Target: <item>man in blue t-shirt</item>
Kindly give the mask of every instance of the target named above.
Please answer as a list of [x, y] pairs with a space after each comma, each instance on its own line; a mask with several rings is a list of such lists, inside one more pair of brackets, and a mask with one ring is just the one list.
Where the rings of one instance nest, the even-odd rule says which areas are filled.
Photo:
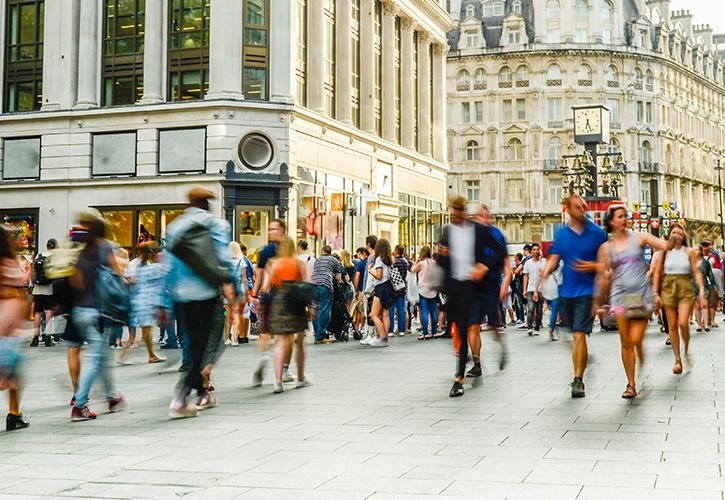
[[561, 307], [559, 311], [563, 314], [573, 334], [574, 340], [573, 356], [574, 372], [571, 394], [573, 398], [585, 397], [585, 388], [583, 378], [588, 356], [586, 337], [591, 333], [595, 314], [592, 309], [592, 298], [594, 294], [594, 282], [598, 265], [597, 258], [599, 247], [607, 241], [608, 237], [602, 229], [586, 218], [588, 207], [586, 201], [580, 196], [575, 194], [568, 197], [565, 202], [570, 221], [557, 232], [546, 267], [540, 277], [536, 292], [540, 294], [542, 285], [550, 273], [557, 269], [560, 259], [564, 264], [562, 275], [562, 283], [559, 290], [559, 295]]

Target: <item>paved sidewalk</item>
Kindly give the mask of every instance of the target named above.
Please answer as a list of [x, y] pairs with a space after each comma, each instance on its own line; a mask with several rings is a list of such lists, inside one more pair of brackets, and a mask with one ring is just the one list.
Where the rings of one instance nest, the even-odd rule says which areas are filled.
[[131, 352], [135, 365], [114, 368], [114, 375], [129, 404], [128, 411], [107, 415], [97, 393], [89, 406], [101, 413], [95, 422], [70, 423], [70, 392], [63, 347], [28, 349], [27, 380], [23, 409], [32, 427], [15, 433], [0, 432], [0, 498], [72, 497], [133, 498], [351, 499], [508, 498], [535, 499], [723, 499], [725, 454], [721, 454], [720, 412], [725, 408], [725, 327], [694, 336], [691, 349], [695, 365], [693, 372], [679, 377], [672, 374], [673, 356], [653, 326], [646, 339], [646, 362], [639, 383], [642, 395], [632, 402], [619, 398], [626, 384], [619, 356], [618, 334], [596, 332], [590, 340], [590, 367], [586, 376], [587, 398], [572, 401], [568, 385], [571, 378], [570, 343], [548, 341], [546, 335], [530, 338], [523, 331], [507, 329], [511, 361], [505, 372], [497, 372], [498, 349], [488, 334], [484, 340], [486, 376], [475, 389], [467, 384], [464, 398], [448, 398], [454, 364], [449, 340], [418, 342], [415, 337], [395, 338], [388, 349], [371, 349], [352, 342], [308, 347], [309, 372], [316, 385], [274, 396], [271, 385], [249, 389], [255, 353], [254, 344], [227, 349], [213, 378], [221, 404], [194, 419], [169, 421], [165, 414], [175, 381], [179, 351], [173, 351], [166, 365], [146, 365], [142, 346]]

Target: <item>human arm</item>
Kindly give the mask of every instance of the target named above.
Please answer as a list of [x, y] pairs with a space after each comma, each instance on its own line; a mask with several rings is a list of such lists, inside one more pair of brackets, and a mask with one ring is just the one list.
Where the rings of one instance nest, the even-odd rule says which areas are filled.
[[638, 233], [639, 242], [641, 247], [649, 246], [655, 251], [667, 251], [671, 250], [674, 246], [675, 241], [672, 239], [665, 240], [661, 238], [655, 236], [649, 233]]
[[659, 294], [661, 286], [662, 268], [661, 264], [663, 252], [658, 252], [653, 255], [649, 271], [653, 286], [654, 302], [655, 310], [659, 310], [662, 305], [661, 298]]
[[422, 266], [422, 261], [417, 261], [411, 266], [410, 271], [411, 273], [415, 273], [419, 272]]
[[[529, 275], [526, 271], [523, 276], [523, 290], [525, 294], [528, 291]], [[539, 288], [541, 287], [537, 287], [537, 293]]]
[[504, 267], [504, 276], [501, 284], [499, 296], [499, 300], [503, 303], [508, 294], [509, 288], [512, 280], [513, 274], [511, 267], [512, 266], [506, 265]]
[[[536, 291], [540, 292], [542, 285], [546, 279], [553, 271], [557, 269], [560, 261], [560, 256], [557, 254], [551, 254], [546, 261], [546, 265], [540, 275], [539, 280]], [[524, 292], [526, 289], [524, 286]]]
[[608, 272], [610, 269], [610, 262], [608, 256], [608, 247], [609, 243], [600, 246], [597, 255], [597, 260], [600, 264], [597, 269], [597, 274], [595, 280], [594, 294], [592, 308], [595, 315], [599, 311], [606, 300], [606, 291], [608, 287]]
[[704, 279], [698, 265], [696, 252], [692, 249], [688, 249], [688, 255], [690, 259], [690, 263], [693, 275], [698, 288], [699, 292], [698, 296], [701, 304], [701, 307], [706, 308], [707, 304], [704, 287]]

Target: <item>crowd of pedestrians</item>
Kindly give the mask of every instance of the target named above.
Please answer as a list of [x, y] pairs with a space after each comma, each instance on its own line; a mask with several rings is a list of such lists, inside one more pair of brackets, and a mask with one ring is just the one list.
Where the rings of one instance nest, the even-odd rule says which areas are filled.
[[[218, 404], [211, 375], [226, 346], [235, 347], [256, 340], [258, 354], [251, 384], [261, 387], [268, 364], [274, 364], [273, 393], [282, 393], [291, 381], [300, 389], [312, 385], [305, 373], [305, 336], [314, 335], [314, 344], [324, 345], [353, 336], [362, 345], [374, 348], [391, 347], [390, 338], [415, 334], [420, 342], [452, 337], [455, 374], [449, 397], [463, 396], [465, 380], [483, 376], [481, 331], [491, 331], [500, 351], [499, 370], [506, 368], [510, 356], [502, 329], [514, 325], [533, 337], [540, 335], [547, 309], [549, 340], [557, 341], [559, 328], [570, 328], [573, 341], [571, 397], [586, 397], [584, 378], [588, 356], [587, 340], [597, 319], [615, 322], [620, 335], [622, 363], [627, 380], [623, 398], [637, 397], [636, 368], [644, 359], [642, 341], [653, 314], [662, 324], [674, 353], [674, 375], [693, 368], [689, 350], [691, 317], [694, 313], [698, 331], [716, 328], [715, 316], [723, 294], [722, 262], [708, 239], [695, 248], [688, 247], [685, 229], [675, 224], [666, 239], [627, 230], [627, 209], [619, 204], [608, 208], [602, 229], [587, 218], [587, 201], [574, 194], [564, 201], [569, 222], [558, 231], [546, 257], [539, 243], [528, 244], [510, 260], [505, 236], [494, 226], [491, 211], [483, 205], [474, 217], [467, 216], [468, 201], [460, 196], [450, 199], [450, 223], [443, 227], [437, 247], [423, 246], [416, 255], [408, 256], [403, 245], [392, 246], [388, 239], [369, 235], [353, 255], [324, 246], [315, 258], [307, 241], [293, 241], [282, 219], [269, 222], [268, 243], [249, 259], [247, 246], [231, 240], [230, 224], [209, 212], [214, 193], [198, 187], [189, 191], [189, 206], [169, 227], [162, 245], [148, 236], [137, 244], [130, 261], [128, 251], [106, 239], [106, 220], [92, 208], [79, 213], [68, 241], [50, 240], [31, 266], [23, 268], [14, 254], [9, 233], [0, 227], [0, 390], [8, 390], [11, 398], [5, 428], [13, 431], [27, 426], [20, 411], [21, 326], [28, 313], [23, 293], [32, 282], [33, 334], [30, 347], [53, 347], [61, 338], [68, 349], [68, 368], [72, 386], [71, 421], [83, 421], [98, 418], [89, 406], [89, 394], [99, 378], [110, 413], [124, 409], [126, 400], [116, 387], [112, 365], [127, 365], [139, 330], [150, 364], [167, 361], [155, 349], [181, 349], [180, 378], [167, 412], [170, 418], [192, 417]], [[646, 247], [655, 252], [650, 263], [646, 257]], [[289, 371], [294, 354], [296, 377]]]

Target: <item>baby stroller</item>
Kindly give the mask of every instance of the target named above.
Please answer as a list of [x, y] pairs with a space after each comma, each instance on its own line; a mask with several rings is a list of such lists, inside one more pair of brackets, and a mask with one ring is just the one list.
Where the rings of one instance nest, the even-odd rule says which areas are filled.
[[329, 333], [333, 334], [336, 340], [348, 342], [349, 338], [349, 334], [353, 327], [353, 323], [352, 318], [348, 310], [345, 297], [346, 288], [345, 284], [335, 280], [333, 283], [333, 296], [331, 312], [331, 319], [327, 329]]

